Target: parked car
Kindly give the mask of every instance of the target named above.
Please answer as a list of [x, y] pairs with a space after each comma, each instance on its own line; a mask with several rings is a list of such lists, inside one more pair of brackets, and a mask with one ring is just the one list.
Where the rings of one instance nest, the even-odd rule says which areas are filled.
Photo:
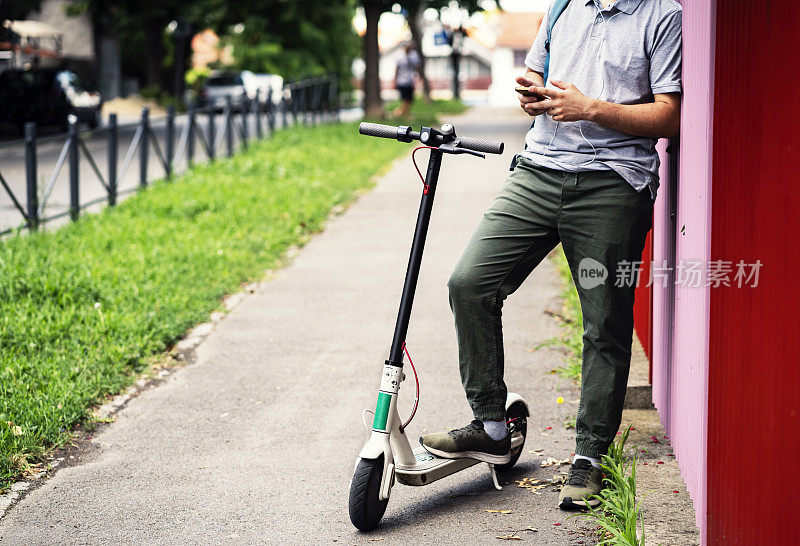
[[230, 96], [233, 108], [236, 109], [240, 108], [242, 96], [243, 92], [247, 92], [248, 98], [255, 98], [255, 94], [252, 90], [256, 87], [253, 85], [255, 76], [252, 72], [248, 71], [235, 72], [225, 71], [213, 72], [206, 81], [198, 96], [198, 106], [214, 105], [216, 108], [221, 110], [226, 104], [226, 97]]
[[254, 80], [255, 88], [254, 93], [260, 93], [260, 99], [265, 100], [270, 89], [271, 91], [271, 99], [274, 104], [279, 104], [284, 93], [284, 81], [281, 76], [273, 74], [254, 74]]
[[26, 122], [35, 122], [40, 126], [54, 125], [66, 131], [69, 114], [75, 115], [79, 122], [86, 122], [93, 128], [100, 124], [102, 101], [98, 93], [84, 90], [79, 84], [77, 76], [73, 72], [52, 68], [10, 69], [0, 72], [0, 120], [12, 124], [22, 131]]

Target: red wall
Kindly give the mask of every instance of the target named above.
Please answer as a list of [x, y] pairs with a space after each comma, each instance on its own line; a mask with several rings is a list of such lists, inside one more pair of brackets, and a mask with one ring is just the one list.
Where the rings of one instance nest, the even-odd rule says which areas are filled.
[[800, 356], [798, 327], [800, 256], [800, 118], [798, 42], [800, 35], [800, 3], [795, 0], [729, 0], [717, 6], [715, 74], [711, 259], [762, 261], [758, 287], [710, 289], [707, 484], [707, 543], [731, 545], [800, 545], [800, 524], [795, 497], [800, 486]]
[[[652, 286], [648, 286], [650, 283], [651, 265], [653, 257], [652, 246], [652, 239], [653, 233], [652, 230], [648, 233], [642, 255], [642, 264], [640, 272], [639, 281], [635, 294], [634, 313], [634, 325], [636, 333], [643, 347], [648, 360], [652, 363]], [[652, 370], [651, 368], [650, 379], [652, 383]]]

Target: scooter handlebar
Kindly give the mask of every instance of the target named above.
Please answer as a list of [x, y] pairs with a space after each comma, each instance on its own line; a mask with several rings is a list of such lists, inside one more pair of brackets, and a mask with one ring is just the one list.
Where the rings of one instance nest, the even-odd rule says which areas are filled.
[[469, 149], [474, 151], [495, 154], [502, 154], [504, 149], [504, 143], [496, 141], [469, 137], [458, 137], [459, 143], [457, 147]]
[[398, 132], [398, 128], [394, 126], [365, 122], [361, 122], [359, 126], [359, 133], [363, 135], [386, 138], [397, 138]]
[[[381, 124], [366, 122], [361, 122], [359, 126], [359, 133], [363, 135], [385, 138], [391, 138], [406, 142], [413, 140], [420, 140], [427, 144], [429, 143], [435, 146], [450, 142], [443, 140], [441, 133], [437, 133], [439, 141], [435, 142], [427, 141], [428, 133], [421, 134], [412, 130], [408, 127], [399, 127]], [[470, 137], [456, 137], [451, 141], [456, 147], [484, 153], [502, 154], [504, 149], [504, 143], [496, 141]]]

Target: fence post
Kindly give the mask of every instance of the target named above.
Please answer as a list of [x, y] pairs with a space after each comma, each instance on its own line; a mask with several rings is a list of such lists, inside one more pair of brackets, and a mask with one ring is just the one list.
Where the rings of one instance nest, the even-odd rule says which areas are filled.
[[[263, 128], [262, 124], [263, 122], [261, 113], [262, 107], [261, 100], [261, 90], [259, 89], [256, 95], [255, 106], [255, 128], [256, 138], [259, 139], [263, 138]], [[265, 106], [266, 109], [266, 103]]]
[[117, 189], [118, 185], [117, 176], [118, 144], [118, 122], [116, 113], [110, 113], [108, 123], [108, 157], [108, 202], [109, 206], [115, 206], [117, 198]]
[[230, 95], [226, 95], [225, 129], [227, 156], [230, 157], [233, 155], [233, 124], [231, 119], [233, 114], [232, 107], [232, 99]]
[[196, 110], [194, 105], [192, 105], [189, 110], [187, 123], [189, 124], [187, 132], [187, 140], [186, 144], [187, 148], [187, 167], [191, 167], [193, 162], [195, 147], [195, 126]]
[[27, 122], [24, 127], [25, 137], [25, 170], [26, 174], [27, 206], [27, 221], [29, 229], [33, 230], [37, 229], [39, 221], [38, 214], [37, 170], [37, 157], [36, 124], [33, 122]]
[[267, 92], [266, 100], [264, 108], [265, 108], [265, 114], [268, 130], [272, 133], [274, 129], [274, 114], [272, 96], [272, 88], [270, 87]]
[[168, 180], [172, 176], [174, 153], [174, 142], [175, 120], [175, 110], [174, 106], [170, 105], [167, 110], [166, 131], [165, 153], [166, 167], [166, 177]]
[[314, 124], [321, 123], [322, 97], [324, 87], [325, 83], [323, 78], [319, 77], [321, 78], [317, 78], [316, 83], [314, 90], [314, 113], [313, 117], [314, 121]]
[[308, 125], [307, 110], [307, 87], [304, 83], [300, 88], [300, 92], [299, 107], [302, 117], [302, 121], [303, 125]]
[[338, 76], [334, 75], [333, 77], [331, 95], [331, 99], [333, 111], [333, 120], [337, 122], [340, 120], [340, 102], [338, 90], [339, 84]]
[[149, 152], [149, 108], [145, 106], [142, 110], [140, 123], [141, 131], [141, 137], [139, 145], [140, 171], [140, 187], [144, 187], [147, 186], [147, 180]]
[[299, 90], [294, 82], [290, 86], [290, 105], [292, 116], [292, 125], [297, 125], [299, 102]]
[[214, 123], [216, 101], [213, 101], [209, 107], [208, 114], [208, 133], [209, 155], [209, 159], [213, 162], [215, 158], [215, 121]]
[[246, 150], [248, 143], [248, 117], [250, 109], [250, 100], [248, 95], [246, 91], [242, 91], [241, 102], [241, 113], [242, 135], [241, 142], [242, 140], [242, 147]]
[[79, 152], [78, 141], [77, 120], [72, 117], [69, 122], [68, 134], [69, 142], [69, 177], [70, 199], [70, 207], [69, 211], [71, 219], [75, 221], [78, 219], [80, 211], [79, 182]]

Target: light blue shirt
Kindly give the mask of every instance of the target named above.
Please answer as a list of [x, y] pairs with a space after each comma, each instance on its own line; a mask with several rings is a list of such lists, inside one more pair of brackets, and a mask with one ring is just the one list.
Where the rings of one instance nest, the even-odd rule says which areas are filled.
[[[574, 84], [585, 96], [619, 104], [637, 104], [653, 102], [653, 94], [681, 92], [681, 39], [682, 7], [674, 0], [619, 0], [609, 8], [604, 8], [599, 0], [572, 0], [557, 21], [551, 34], [549, 78]], [[638, 191], [649, 187], [654, 200], [658, 186], [659, 159], [655, 149], [656, 139], [632, 136], [588, 121], [556, 122], [547, 113], [536, 117], [533, 127], [526, 136], [526, 150], [521, 154], [540, 166], [571, 172], [614, 170]], [[546, 56], [545, 42], [551, 3], [525, 61], [532, 70], [543, 73]], [[546, 82], [547, 88], [555, 88], [550, 82]]]

